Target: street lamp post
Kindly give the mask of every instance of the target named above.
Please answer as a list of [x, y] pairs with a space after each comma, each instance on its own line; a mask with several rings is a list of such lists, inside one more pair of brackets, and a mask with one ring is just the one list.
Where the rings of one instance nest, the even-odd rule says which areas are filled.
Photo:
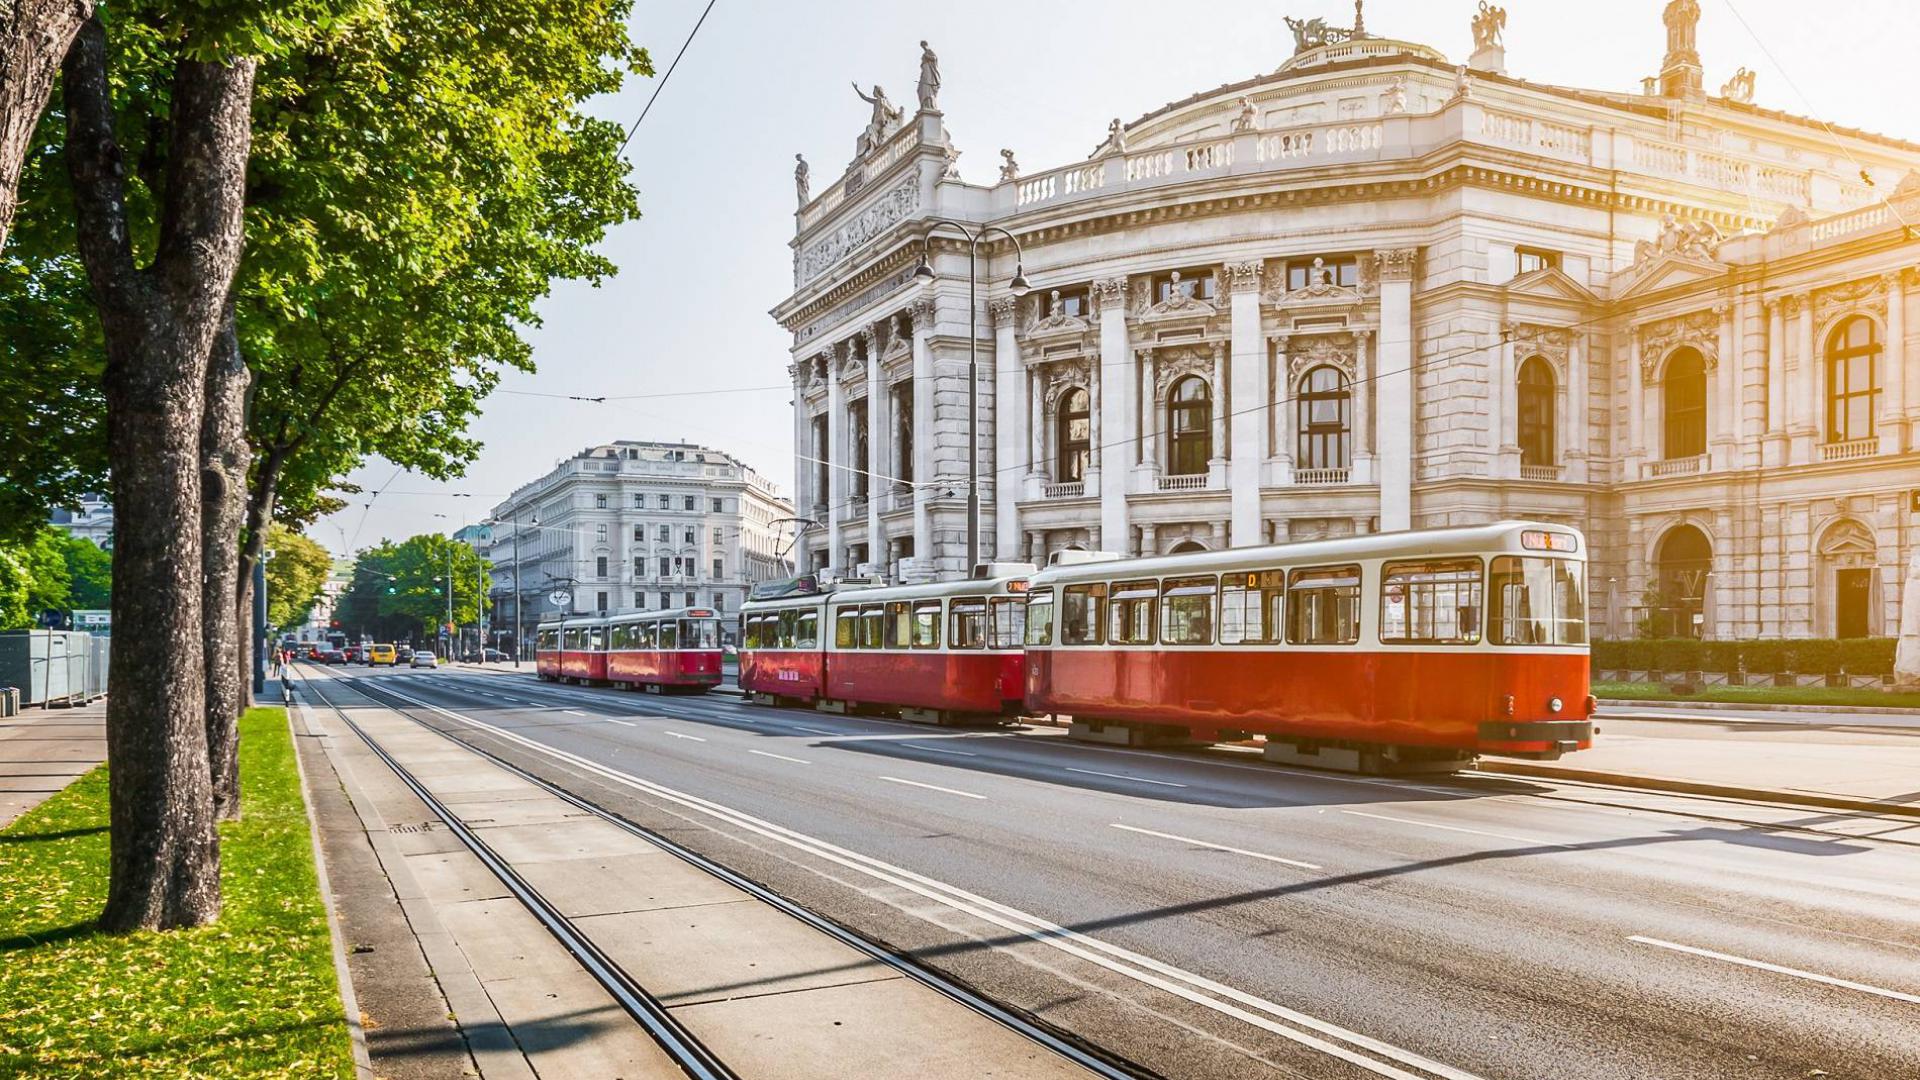
[[[980, 241], [991, 232], [999, 232], [1013, 244], [1016, 255], [1016, 271], [1010, 283], [1010, 290], [1015, 297], [1022, 297], [1031, 289], [1023, 273], [1023, 256], [1018, 239], [1010, 231], [995, 225], [988, 225], [974, 231], [951, 219], [936, 219], [930, 222], [920, 261], [914, 272], [915, 279], [931, 282], [936, 276], [930, 264], [929, 257], [933, 230], [946, 226], [959, 231], [967, 240], [969, 247], [969, 352], [968, 375], [968, 448], [967, 573], [971, 574], [979, 558], [980, 512], [978, 481], [979, 444], [977, 399], [978, 393], [978, 351], [977, 254]], [[1005, 363], [1007, 358], [997, 358], [997, 362]]]

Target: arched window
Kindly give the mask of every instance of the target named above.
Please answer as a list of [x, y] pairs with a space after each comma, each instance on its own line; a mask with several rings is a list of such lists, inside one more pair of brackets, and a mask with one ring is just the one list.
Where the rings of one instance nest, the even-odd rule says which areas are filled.
[[1878, 386], [1878, 360], [1881, 349], [1874, 322], [1863, 316], [1853, 316], [1836, 327], [1829, 338], [1826, 352], [1827, 390], [1827, 441], [1835, 443], [1874, 437]]
[[1712, 544], [1701, 530], [1691, 525], [1681, 525], [1671, 529], [1661, 540], [1656, 553], [1657, 601], [1650, 613], [1652, 636], [1699, 637], [1704, 627], [1704, 620], [1697, 617], [1702, 614], [1712, 559]]
[[1704, 359], [1696, 349], [1682, 348], [1668, 360], [1662, 382], [1664, 426], [1663, 455], [1668, 460], [1695, 457], [1706, 452], [1706, 373]]
[[1553, 466], [1556, 462], [1556, 389], [1554, 376], [1549, 361], [1536, 355], [1524, 361], [1519, 372], [1517, 404], [1517, 432], [1523, 466]]
[[1083, 481], [1090, 462], [1090, 397], [1086, 388], [1072, 387], [1063, 394], [1056, 407], [1056, 481], [1064, 484]]
[[1170, 549], [1169, 554], [1179, 554], [1204, 552], [1208, 550], [1205, 545], [1195, 540], [1187, 539], [1179, 542]]
[[1297, 439], [1296, 468], [1303, 470], [1338, 469], [1349, 467], [1350, 408], [1351, 390], [1347, 378], [1339, 369], [1329, 366], [1319, 366], [1308, 372], [1302, 380], [1297, 398]]
[[1187, 376], [1174, 384], [1168, 398], [1168, 474], [1173, 475], [1188, 475], [1205, 473], [1211, 452], [1211, 434], [1212, 412], [1209, 388], [1205, 380], [1197, 376]]

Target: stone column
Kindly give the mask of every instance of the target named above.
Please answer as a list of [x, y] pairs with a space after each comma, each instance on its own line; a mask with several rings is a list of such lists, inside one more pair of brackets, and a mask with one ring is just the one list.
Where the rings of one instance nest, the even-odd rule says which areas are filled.
[[1380, 508], [1381, 531], [1400, 531], [1411, 527], [1411, 469], [1413, 410], [1411, 296], [1417, 248], [1383, 250], [1377, 254], [1381, 320], [1380, 374], [1377, 383]]
[[932, 566], [932, 501], [934, 473], [933, 416], [935, 409], [935, 372], [931, 346], [936, 308], [934, 298], [927, 296], [914, 301], [909, 307], [912, 328], [913, 400], [914, 553], [912, 557], [923, 566]]
[[795, 475], [794, 489], [794, 514], [804, 517], [810, 515], [813, 502], [810, 481], [813, 465], [809, 459], [812, 453], [810, 443], [811, 416], [805, 394], [809, 379], [807, 373], [813, 362], [811, 358], [799, 359], [792, 365], [793, 387]]
[[1766, 359], [1767, 410], [1762, 458], [1763, 465], [1770, 468], [1784, 464], [1787, 456], [1787, 388], [1785, 342], [1784, 298], [1777, 298], [1766, 303], [1767, 318]]
[[1128, 366], [1133, 357], [1126, 323], [1127, 278], [1118, 277], [1098, 280], [1094, 284], [1100, 310], [1100, 366], [1115, 364], [1112, 392], [1108, 392], [1107, 380], [1096, 376], [1098, 421], [1094, 452], [1101, 464], [1099, 548], [1124, 552], [1128, 539], [1127, 477], [1137, 452], [1138, 433], [1132, 430], [1136, 382]]
[[1490, 475], [1501, 478], [1518, 477], [1517, 410], [1517, 365], [1514, 323], [1504, 323], [1499, 328], [1500, 340], [1497, 352], [1497, 366], [1489, 391]]
[[1131, 554], [1142, 557], [1146, 557], [1157, 554], [1157, 547], [1156, 526], [1152, 523], [1143, 522], [1138, 527], [1139, 536], [1137, 549]]
[[1589, 482], [1588, 462], [1590, 382], [1588, 372], [1588, 356], [1591, 345], [1586, 331], [1576, 328], [1569, 333], [1567, 366], [1568, 400], [1568, 428], [1561, 457], [1566, 463], [1566, 480], [1575, 483]]
[[1210, 452], [1208, 467], [1209, 476], [1208, 485], [1211, 489], [1225, 488], [1229, 455], [1228, 436], [1228, 418], [1235, 400], [1227, 384], [1227, 344], [1216, 342], [1213, 350]]
[[1036, 368], [1027, 372], [1026, 383], [1029, 435], [1028, 458], [1028, 473], [1045, 479], [1049, 474], [1049, 464], [1046, 458], [1044, 384], [1040, 371]]
[[1010, 296], [992, 300], [988, 306], [994, 328], [995, 416], [995, 450], [991, 467], [994, 495], [994, 559], [1012, 560], [1018, 543], [1017, 505], [1025, 471], [1021, 466], [1026, 438], [1027, 409], [1020, 393], [1027, 374], [1020, 356], [1016, 333], [1018, 300]]
[[846, 401], [842, 373], [842, 364], [846, 350], [846, 342], [835, 346], [828, 360], [828, 448], [820, 456], [828, 461], [827, 471], [828, 489], [827, 496], [828, 564], [846, 573], [851, 572], [852, 567], [845, 567], [841, 520], [846, 510], [844, 504], [849, 488], [845, 467], [848, 463]]
[[1371, 483], [1375, 478], [1374, 429], [1372, 413], [1373, 377], [1377, 369], [1377, 345], [1374, 331], [1362, 330], [1356, 336], [1354, 368], [1355, 378], [1351, 403], [1353, 432], [1350, 480], [1355, 483]]
[[1266, 454], [1265, 445], [1272, 408], [1266, 382], [1265, 346], [1261, 336], [1259, 298], [1261, 265], [1258, 261], [1227, 266], [1231, 328], [1231, 400], [1241, 412], [1232, 426], [1229, 473], [1232, 513], [1231, 541], [1236, 547], [1261, 543], [1261, 475]]
[[1131, 422], [1138, 434], [1135, 466], [1147, 466], [1149, 474], [1161, 471], [1159, 449], [1164, 421], [1164, 410], [1160, 409], [1155, 386], [1153, 351], [1148, 349], [1134, 351], [1134, 406], [1131, 412]]
[[1641, 336], [1638, 328], [1628, 326], [1629, 341], [1628, 376], [1629, 447], [1626, 456], [1624, 481], [1639, 480], [1647, 455], [1645, 424], [1646, 391], [1644, 362]]
[[1297, 385], [1291, 374], [1288, 352], [1291, 336], [1281, 332], [1270, 339], [1273, 390], [1270, 407], [1275, 410], [1271, 425], [1276, 443], [1269, 450], [1275, 461], [1274, 485], [1284, 487], [1292, 485], [1295, 464], [1294, 457], [1297, 441], [1294, 426], [1298, 416]]
[[[1899, 357], [1906, 400], [1904, 406], [1908, 431], [1912, 443], [1920, 443], [1920, 422], [1920, 348], [1912, 348], [1904, 336], [1913, 329], [1905, 317], [1906, 286], [1913, 283], [1920, 271], [1910, 268], [1899, 272], [1902, 288], [1897, 299], [1902, 307], [1902, 339], [1889, 341], [1890, 357]], [[1895, 298], [1890, 298], [1890, 313]]]
[[1718, 321], [1715, 365], [1712, 372], [1712, 407], [1709, 413], [1711, 423], [1710, 466], [1717, 469], [1738, 469], [1738, 375], [1739, 363], [1734, 340], [1734, 308], [1731, 303], [1723, 302], [1712, 307]]
[[1792, 309], [1789, 313], [1797, 317], [1794, 332], [1798, 354], [1798, 374], [1793, 391], [1793, 400], [1796, 407], [1791, 435], [1791, 463], [1800, 464], [1814, 461], [1819, 430], [1819, 419], [1821, 406], [1819, 361], [1814, 346], [1813, 312], [1810, 292], [1791, 297]]
[[883, 451], [888, 392], [884, 382], [880, 360], [879, 336], [870, 328], [859, 335], [866, 350], [867, 402], [867, 460], [856, 465], [867, 470], [867, 559], [883, 569], [885, 565], [885, 533], [881, 514], [890, 495], [892, 482], [885, 467]]
[[1878, 419], [1881, 453], [1896, 454], [1905, 450], [1907, 430], [1905, 411], [1907, 399], [1905, 341], [1905, 295], [1904, 272], [1896, 271], [1883, 277], [1887, 292], [1886, 344], [1883, 353], [1883, 367], [1885, 383], [1881, 396], [1881, 415]]

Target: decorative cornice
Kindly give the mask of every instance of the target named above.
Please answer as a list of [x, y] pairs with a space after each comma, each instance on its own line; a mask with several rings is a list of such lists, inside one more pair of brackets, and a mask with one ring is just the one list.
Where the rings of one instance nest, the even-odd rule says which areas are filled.
[[1885, 277], [1871, 277], [1819, 289], [1812, 294], [1812, 299], [1815, 323], [1821, 325], [1842, 314], [1853, 311], [1867, 311], [1884, 318], [1887, 312], [1888, 288]]

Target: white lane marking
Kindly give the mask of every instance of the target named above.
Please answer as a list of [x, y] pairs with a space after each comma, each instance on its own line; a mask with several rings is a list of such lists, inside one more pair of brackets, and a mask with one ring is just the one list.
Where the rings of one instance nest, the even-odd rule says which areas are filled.
[[690, 735], [670, 730], [662, 729], [663, 734], [682, 739], [694, 741], [706, 742], [706, 739], [698, 736]]
[[812, 764], [809, 761], [775, 753], [759, 750], [751, 749], [747, 751], [752, 754], [776, 759], [801, 764]]
[[815, 728], [797, 724], [791, 725], [801, 731], [822, 735], [835, 735], [840, 733], [829, 730]]
[[1574, 846], [1540, 839], [1418, 820], [1359, 811], [1342, 809], [1341, 813], [1369, 818], [1435, 829], [1476, 835], [1544, 846], [1563, 848], [1570, 848]]
[[1118, 829], [1245, 856], [1311, 870], [1322, 870], [1322, 866], [1301, 861], [1200, 840], [1112, 822], [1111, 827]]
[[[1357, 1047], [1446, 1080], [1483, 1080], [1473, 1074], [1112, 944], [1085, 935], [938, 880], [829, 843], [717, 803], [689, 795], [550, 746], [502, 728], [395, 691], [395, 695], [464, 725], [485, 731], [586, 772], [722, 820], [727, 823], [916, 894], [1124, 976], [1394, 1080], [1425, 1080], [1393, 1065], [1366, 1057], [1348, 1046]], [[1349, 1045], [1336, 1044], [1309, 1032], [1316, 1032]]]
[[564, 714], [585, 717], [590, 715], [588, 714], [577, 710], [567, 709], [563, 709], [561, 710]]
[[1188, 785], [1134, 776], [1070, 767], [1064, 767], [1066, 771], [1070, 772], [1169, 787], [1184, 788]]
[[900, 784], [933, 790], [949, 794], [973, 799], [984, 800], [987, 796], [924, 783], [888, 776], [881, 776], [879, 779]]
[[633, 722], [610, 717], [602, 718], [607, 722], [629, 727], [636, 727], [637, 725]]
[[944, 747], [909, 742], [901, 744], [912, 749], [943, 753], [960, 756], [976, 757], [980, 755], [974, 753], [956, 750]]
[[1634, 934], [1626, 940], [1785, 975], [1920, 1005], [1920, 996], [1882, 988], [1798, 969]]

